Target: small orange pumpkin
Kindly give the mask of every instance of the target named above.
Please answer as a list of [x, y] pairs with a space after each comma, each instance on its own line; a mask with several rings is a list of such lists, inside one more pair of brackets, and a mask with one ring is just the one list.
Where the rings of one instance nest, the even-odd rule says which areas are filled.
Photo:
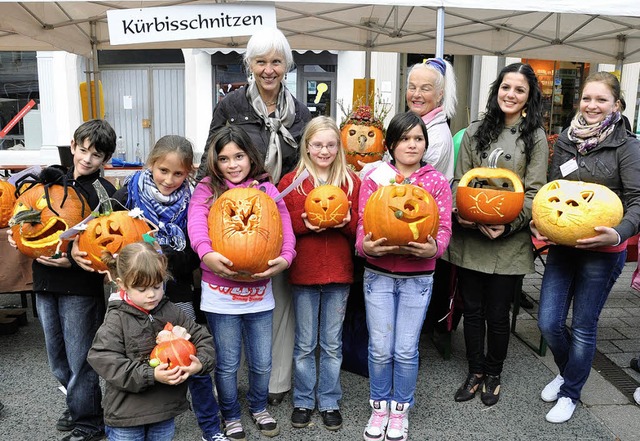
[[15, 192], [15, 186], [7, 181], [0, 180], [0, 228], [4, 228], [8, 226], [9, 219], [12, 217], [13, 209], [16, 201]]
[[189, 355], [196, 355], [196, 347], [188, 340], [172, 334], [173, 330], [178, 328], [183, 329], [177, 326], [175, 328], [171, 323], [167, 323], [162, 331], [158, 334], [157, 343], [150, 355], [150, 364], [154, 367], [162, 363], [168, 363], [168, 369], [178, 366], [190, 366], [192, 362]]
[[320, 228], [329, 228], [341, 224], [349, 211], [349, 203], [346, 193], [340, 188], [333, 185], [323, 185], [315, 188], [308, 194], [305, 200], [305, 210], [309, 223]]
[[243, 188], [238, 187], [228, 190], [218, 197], [212, 206], [208, 218], [209, 234], [213, 249], [233, 262], [232, 270], [239, 273], [234, 279], [244, 281], [252, 281], [251, 275], [263, 272], [269, 268], [268, 261], [274, 259], [280, 255], [283, 239], [281, 216], [275, 201], [263, 191], [251, 187]]
[[365, 234], [372, 233], [372, 239], [376, 240], [383, 237], [388, 238], [384, 245], [406, 245], [410, 242], [426, 243], [428, 236], [436, 237], [439, 225], [439, 216], [437, 204], [433, 196], [423, 188], [412, 184], [384, 185], [369, 196], [364, 211], [363, 224]]
[[623, 206], [618, 196], [608, 188], [599, 184], [578, 181], [556, 180], [548, 183], [539, 190], [533, 200], [532, 207], [532, 217], [538, 231], [551, 241], [562, 245], [575, 246], [578, 239], [593, 237], [598, 234], [594, 230], [595, 226], [613, 227], [619, 224], [623, 217]]
[[[36, 258], [43, 256], [53, 256], [59, 244], [59, 237], [64, 231], [82, 221], [89, 213], [89, 207], [85, 198], [68, 187], [65, 195], [65, 187], [61, 185], [54, 185], [48, 186], [46, 192], [44, 184], [35, 184], [18, 196], [9, 224], [12, 228], [13, 237], [19, 251], [29, 257]], [[62, 248], [66, 246], [67, 241], [63, 241]]]
[[[469, 221], [490, 225], [507, 224], [516, 219], [522, 209], [524, 202], [524, 193], [522, 183], [517, 175], [510, 169], [485, 167], [478, 167], [470, 170], [461, 177], [456, 194], [456, 206], [461, 217]], [[514, 191], [495, 189], [483, 187], [467, 187], [473, 179], [484, 180], [502, 179], [510, 181]]]
[[347, 161], [354, 169], [358, 171], [362, 168], [358, 162], [369, 163], [381, 160], [385, 151], [384, 144], [384, 135], [382, 122], [375, 118], [372, 114], [371, 107], [367, 106], [358, 106], [341, 125], [341, 139], [342, 145], [345, 151]]

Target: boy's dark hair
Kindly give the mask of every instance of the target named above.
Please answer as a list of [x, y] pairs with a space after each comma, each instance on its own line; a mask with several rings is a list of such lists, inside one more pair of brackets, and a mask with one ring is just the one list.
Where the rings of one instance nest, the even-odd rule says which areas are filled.
[[78, 127], [74, 133], [74, 141], [78, 146], [82, 146], [87, 138], [89, 141], [89, 145], [94, 147], [99, 152], [104, 153], [105, 157], [105, 161], [109, 160], [115, 151], [116, 145], [116, 134], [114, 130], [106, 120], [98, 119], [94, 119], [85, 122]]

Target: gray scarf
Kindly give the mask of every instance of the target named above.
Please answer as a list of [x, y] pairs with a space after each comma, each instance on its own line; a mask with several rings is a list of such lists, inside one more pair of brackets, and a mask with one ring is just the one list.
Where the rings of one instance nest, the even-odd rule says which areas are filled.
[[280, 137], [294, 149], [298, 149], [298, 144], [288, 130], [293, 124], [295, 117], [295, 102], [293, 96], [284, 85], [281, 86], [276, 105], [275, 118], [269, 115], [267, 107], [261, 97], [254, 80], [250, 80], [247, 90], [247, 97], [253, 108], [263, 121], [270, 132], [270, 137], [265, 160], [265, 168], [272, 178], [273, 182], [279, 182], [282, 171], [282, 150]]

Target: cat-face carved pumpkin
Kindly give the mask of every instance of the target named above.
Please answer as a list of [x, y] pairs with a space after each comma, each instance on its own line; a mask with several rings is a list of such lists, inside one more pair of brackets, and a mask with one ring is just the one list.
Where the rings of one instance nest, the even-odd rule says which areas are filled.
[[[517, 218], [523, 207], [524, 197], [523, 186], [518, 176], [510, 170], [502, 168], [478, 167], [470, 170], [461, 177], [456, 194], [456, 206], [461, 217], [468, 221], [490, 225], [507, 224]], [[467, 187], [473, 179], [484, 180], [493, 180], [497, 179], [508, 180], [513, 191], [507, 189], [503, 190], [484, 187]]]
[[268, 261], [274, 259], [280, 255], [283, 239], [281, 218], [275, 201], [263, 191], [253, 188], [235, 188], [225, 191], [212, 205], [208, 218], [209, 234], [213, 249], [232, 261], [233, 265], [230, 269], [239, 273], [234, 279], [248, 281], [253, 280], [250, 275], [263, 272], [269, 268]]
[[14, 205], [16, 201], [15, 192], [15, 186], [8, 182], [0, 180], [0, 228], [4, 228], [8, 226], [9, 219], [12, 217]]
[[[12, 234], [19, 251], [31, 258], [36, 258], [44, 256], [50, 257], [54, 255], [59, 243], [59, 237], [64, 231], [82, 221], [89, 212], [88, 204], [84, 198], [69, 187], [66, 192], [63, 185], [48, 185], [46, 193], [44, 184], [37, 184], [20, 194], [17, 200], [9, 224], [12, 228]], [[64, 241], [62, 247], [66, 246]]]
[[428, 236], [436, 237], [439, 225], [439, 217], [437, 204], [432, 196], [424, 188], [411, 184], [383, 186], [371, 194], [365, 206], [363, 223], [365, 234], [372, 233], [372, 241], [386, 236], [387, 240], [383, 245], [406, 245], [410, 242], [426, 243]]
[[598, 184], [576, 181], [556, 180], [548, 183], [541, 188], [534, 198], [532, 208], [532, 217], [538, 231], [551, 241], [559, 244], [572, 246], [576, 245], [578, 239], [592, 238], [598, 234], [593, 228], [597, 226], [613, 227], [619, 224], [623, 216], [623, 208], [622, 203], [616, 194], [607, 187]]
[[344, 191], [339, 187], [332, 185], [323, 185], [313, 189], [307, 196], [305, 200], [305, 210], [309, 223], [320, 228], [326, 228], [333, 227], [342, 223], [349, 210], [349, 201]]
[[78, 241], [78, 249], [87, 252], [86, 258], [92, 262], [92, 267], [98, 271], [107, 271], [108, 268], [101, 258], [104, 251], [107, 251], [113, 255], [118, 253], [126, 245], [143, 240], [143, 234], [150, 232], [152, 228], [142, 219], [130, 216], [128, 211], [118, 211], [105, 215], [101, 215], [94, 219], [88, 222], [85, 231], [80, 234]]

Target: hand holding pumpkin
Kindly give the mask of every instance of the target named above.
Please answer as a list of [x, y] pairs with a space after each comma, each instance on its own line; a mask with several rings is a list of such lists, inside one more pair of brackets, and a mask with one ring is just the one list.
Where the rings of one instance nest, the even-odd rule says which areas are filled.
[[86, 258], [88, 253], [79, 249], [78, 244], [78, 237], [76, 237], [73, 242], [72, 246], [71, 257], [84, 271], [94, 272], [95, 270], [92, 265], [92, 261]]
[[584, 239], [578, 239], [575, 247], [578, 248], [587, 249], [605, 246], [614, 246], [618, 244], [620, 240], [620, 237], [616, 231], [616, 230], [610, 227], [598, 226], [593, 228], [599, 234], [593, 237]]
[[179, 366], [176, 366], [170, 369], [168, 363], [162, 363], [154, 368], [154, 377], [155, 381], [163, 384], [172, 385], [176, 385], [181, 383], [187, 378], [183, 378], [183, 374]]
[[400, 250], [400, 246], [392, 245], [394, 246], [385, 245], [387, 238], [383, 237], [376, 240], [372, 240], [372, 233], [370, 232], [365, 235], [363, 242], [363, 249], [365, 253], [369, 256], [374, 257], [379, 257], [385, 255], [385, 254], [396, 253]]
[[463, 218], [459, 213], [457, 207], [452, 210], [456, 217], [456, 219], [459, 225], [464, 228], [473, 229], [477, 229], [478, 225], [475, 222], [469, 221]]
[[261, 273], [256, 273], [250, 276], [251, 278], [256, 280], [261, 279], [265, 279], [270, 278], [284, 271], [289, 267], [289, 263], [284, 257], [278, 256], [277, 258], [268, 261], [269, 268], [265, 271]]
[[66, 254], [67, 253], [62, 253], [60, 257], [53, 257], [41, 256], [36, 259], [36, 261], [44, 265], [53, 267], [66, 268], [70, 268], [71, 264]]
[[428, 236], [426, 243], [413, 242], [409, 242], [408, 245], [399, 247], [403, 254], [409, 254], [419, 258], [433, 258], [437, 253], [437, 243], [432, 236]]
[[505, 229], [505, 225], [491, 225], [479, 224], [477, 227], [481, 233], [490, 239], [493, 240], [499, 237], [504, 233]]
[[12, 247], [15, 249], [17, 249], [17, 245], [15, 240], [13, 237], [12, 231], [13, 230], [9, 229], [6, 231], [7, 235], [7, 239], [11, 247]]
[[202, 259], [203, 263], [215, 274], [221, 277], [228, 278], [232, 278], [238, 274], [238, 273], [229, 268], [233, 266], [233, 262], [224, 256], [220, 253], [214, 251], [210, 253], [205, 254]]

